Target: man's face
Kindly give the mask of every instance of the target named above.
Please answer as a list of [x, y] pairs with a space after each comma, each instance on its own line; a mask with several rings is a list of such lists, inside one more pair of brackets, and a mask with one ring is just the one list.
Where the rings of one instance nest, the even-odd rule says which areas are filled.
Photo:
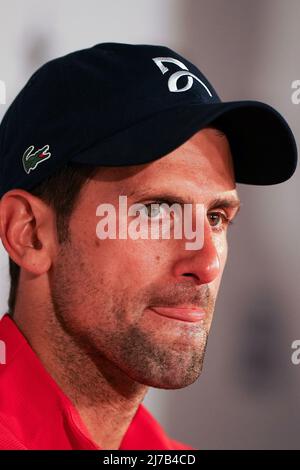
[[[204, 129], [196, 134], [182, 146], [166, 156], [148, 164], [127, 167], [101, 168], [97, 174], [83, 189], [78, 203], [70, 219], [70, 241], [60, 246], [51, 273], [51, 295], [58, 319], [73, 338], [86, 348], [97, 364], [112, 364], [138, 383], [160, 388], [181, 388], [193, 383], [201, 373], [208, 333], [211, 325], [216, 298], [227, 256], [227, 218], [232, 219], [238, 210], [230, 204], [238, 201], [235, 186], [232, 158], [226, 137], [214, 129]], [[203, 248], [196, 250], [186, 250], [186, 239], [112, 239], [100, 240], [96, 234], [96, 226], [99, 220], [96, 214], [96, 207], [103, 202], [115, 205], [118, 220], [118, 203], [120, 195], [128, 195], [128, 206], [135, 203], [148, 204], [169, 199], [171, 204], [177, 201], [203, 205], [205, 210]], [[185, 321], [162, 315], [156, 312], [167, 312], [166, 308], [200, 310], [206, 314], [202, 321]]]

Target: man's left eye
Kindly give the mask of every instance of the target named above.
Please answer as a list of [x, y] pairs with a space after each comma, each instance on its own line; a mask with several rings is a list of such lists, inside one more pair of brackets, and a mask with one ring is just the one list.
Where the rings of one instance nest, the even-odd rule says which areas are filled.
[[225, 227], [233, 222], [223, 213], [219, 212], [215, 212], [213, 213], [208, 214], [208, 216], [210, 220], [210, 225], [219, 229], [225, 228]]

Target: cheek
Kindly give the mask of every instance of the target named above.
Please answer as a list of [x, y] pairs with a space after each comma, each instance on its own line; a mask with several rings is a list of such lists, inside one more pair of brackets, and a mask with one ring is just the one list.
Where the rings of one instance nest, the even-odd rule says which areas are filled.
[[121, 283], [122, 287], [135, 286], [142, 284], [144, 279], [146, 284], [154, 275], [161, 262], [163, 250], [160, 249], [158, 241], [144, 240], [113, 240], [109, 239], [105, 240], [99, 240], [96, 236], [94, 245], [89, 251], [88, 255], [94, 268], [95, 272], [105, 272], [105, 276], [119, 284]]
[[214, 239], [214, 243], [216, 250], [217, 251], [220, 263], [220, 270], [222, 274], [226, 263], [228, 251], [228, 245], [226, 232], [224, 232], [220, 235], [216, 235]]
[[220, 269], [219, 274], [212, 284], [216, 295], [217, 291], [218, 292], [224, 270], [226, 264], [228, 252], [228, 246], [226, 234], [225, 232], [224, 235], [220, 236], [216, 236], [215, 240], [215, 244], [216, 250], [218, 254], [220, 265]]
[[130, 275], [132, 284], [149, 284], [155, 278], [160, 275], [161, 271], [167, 262], [169, 252], [167, 242], [166, 240], [128, 240], [124, 242], [122, 253], [124, 263], [126, 262], [127, 271]]

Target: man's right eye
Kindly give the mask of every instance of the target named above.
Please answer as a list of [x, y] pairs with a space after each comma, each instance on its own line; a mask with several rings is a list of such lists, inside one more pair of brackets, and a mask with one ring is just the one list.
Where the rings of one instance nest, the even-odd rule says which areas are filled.
[[147, 204], [143, 204], [143, 206], [141, 209], [148, 218], [153, 219], [158, 219], [164, 217], [167, 213], [166, 206], [167, 202], [152, 202]]

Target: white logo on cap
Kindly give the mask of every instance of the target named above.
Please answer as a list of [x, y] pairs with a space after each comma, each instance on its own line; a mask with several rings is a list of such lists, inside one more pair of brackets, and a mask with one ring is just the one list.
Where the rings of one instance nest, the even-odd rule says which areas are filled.
[[[197, 76], [190, 72], [186, 66], [180, 61], [174, 58], [168, 57], [157, 57], [152, 59], [159, 68], [164, 75], [169, 69], [163, 65], [163, 62], [173, 63], [182, 69], [187, 71], [183, 72], [179, 71], [174, 73], [169, 77], [168, 84], [169, 91], [174, 92], [183, 92], [189, 90], [192, 86], [194, 81], [193, 79], [197, 80], [206, 90], [210, 97], [212, 97], [212, 94], [208, 88]], [[177, 86], [178, 79], [183, 76], [187, 76], [187, 83], [184, 87], [179, 89]]]

